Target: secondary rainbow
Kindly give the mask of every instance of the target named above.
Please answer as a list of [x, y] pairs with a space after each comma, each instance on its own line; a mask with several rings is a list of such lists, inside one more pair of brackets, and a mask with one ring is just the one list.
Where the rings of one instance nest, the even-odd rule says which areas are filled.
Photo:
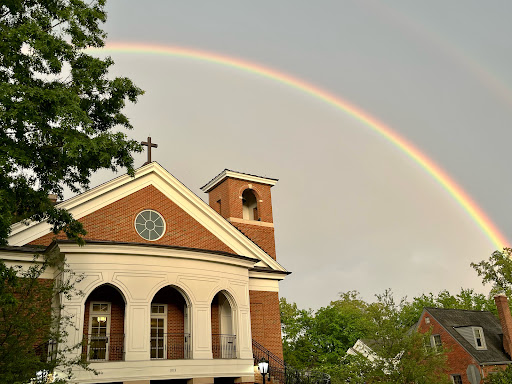
[[110, 53], [147, 54], [168, 56], [203, 61], [237, 69], [273, 80], [306, 93], [331, 105], [341, 110], [379, 134], [406, 154], [437, 181], [461, 206], [489, 239], [497, 249], [508, 246], [509, 242], [487, 216], [460, 186], [447, 175], [444, 171], [412, 144], [399, 135], [386, 125], [352, 104], [322, 89], [302, 80], [267, 67], [240, 59], [226, 56], [221, 54], [180, 47], [130, 43], [108, 43], [105, 48], [88, 48], [87, 52]]

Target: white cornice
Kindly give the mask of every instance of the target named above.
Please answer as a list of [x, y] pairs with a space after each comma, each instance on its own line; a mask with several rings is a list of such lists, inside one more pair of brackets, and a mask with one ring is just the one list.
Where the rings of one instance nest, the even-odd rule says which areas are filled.
[[227, 178], [231, 177], [232, 178], [238, 179], [250, 182], [258, 183], [273, 186], [277, 183], [277, 179], [268, 178], [252, 175], [231, 171], [226, 169], [205, 185], [200, 189], [204, 192], [208, 192]]
[[[152, 185], [171, 199], [175, 203], [237, 254], [259, 259], [267, 266], [275, 270], [285, 272], [283, 267], [208, 205], [155, 161], [136, 170], [134, 177], [123, 175], [57, 205], [57, 207], [67, 209], [75, 218], [79, 219], [147, 186]], [[11, 234], [9, 238], [9, 245], [16, 246], [25, 245], [51, 231], [51, 226], [46, 222], [23, 224], [18, 222], [11, 227]]]
[[84, 246], [79, 246], [75, 243], [57, 243], [59, 250], [65, 254], [91, 254], [114, 255], [137, 256], [165, 257], [170, 258], [178, 258], [190, 260], [196, 260], [212, 262], [237, 266], [247, 268], [252, 268], [257, 260], [249, 258], [243, 257], [230, 256], [226, 254], [219, 254], [211, 252], [203, 252], [195, 250], [191, 250], [171, 248], [133, 244], [105, 243], [96, 244], [94, 243], [88, 243]]

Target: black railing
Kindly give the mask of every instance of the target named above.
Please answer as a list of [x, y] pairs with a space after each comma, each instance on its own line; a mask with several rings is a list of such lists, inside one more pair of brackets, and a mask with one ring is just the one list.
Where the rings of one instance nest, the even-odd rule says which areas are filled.
[[150, 355], [151, 359], [191, 359], [191, 337], [189, 333], [159, 333], [152, 330], [151, 339], [151, 350]]
[[214, 359], [236, 359], [236, 335], [216, 334], [212, 334], [212, 350]]
[[36, 355], [39, 356], [40, 360], [45, 362], [52, 361], [56, 360], [58, 350], [57, 349], [57, 342], [53, 340], [49, 340], [49, 341], [43, 343], [37, 346], [35, 350]]
[[286, 365], [283, 360], [271, 352], [258, 342], [253, 339], [253, 357], [255, 366], [257, 366], [260, 361], [264, 360], [268, 362], [268, 370], [267, 377], [269, 377], [271, 381], [278, 381], [283, 384], [330, 384], [330, 377], [329, 375], [319, 371], [309, 371], [296, 369]]
[[120, 361], [124, 360], [124, 334], [111, 334], [105, 335], [96, 335], [84, 334], [82, 345], [82, 353], [88, 361]]

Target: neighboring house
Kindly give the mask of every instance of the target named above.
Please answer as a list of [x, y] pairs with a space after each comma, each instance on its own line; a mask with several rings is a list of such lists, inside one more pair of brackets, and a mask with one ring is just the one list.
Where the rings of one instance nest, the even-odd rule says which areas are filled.
[[499, 315], [499, 321], [492, 313], [485, 311], [476, 311], [452, 309], [428, 308], [424, 309], [417, 326], [418, 331], [423, 333], [431, 330], [431, 346], [444, 346], [447, 350], [447, 361], [449, 369], [448, 373], [455, 384], [474, 384], [494, 371], [506, 368], [511, 362], [512, 318], [508, 305], [507, 298], [503, 295], [497, 295], [495, 300]]
[[373, 362], [378, 359], [377, 355], [374, 351], [372, 347], [376, 342], [372, 339], [358, 339], [354, 345], [346, 351], [347, 354], [356, 356], [359, 355], [363, 356], [369, 360], [369, 361]]
[[[76, 371], [76, 383], [165, 383], [172, 379], [187, 380], [189, 384], [254, 383], [253, 340], [278, 357], [282, 358], [278, 284], [288, 273], [276, 260], [272, 213], [271, 188], [278, 180], [225, 170], [201, 188], [209, 195], [209, 206], [157, 163], [152, 162], [136, 170], [134, 177], [124, 175], [58, 204], [82, 222], [88, 232], [85, 246], [81, 247], [61, 235], [54, 236], [47, 222], [13, 225], [8, 247], [0, 249], [0, 257], [9, 264], [30, 264], [36, 246], [43, 246], [44, 252], [57, 251], [64, 255], [71, 270], [86, 277], [76, 287], [84, 292], [84, 296], [62, 297], [61, 302], [67, 312], [74, 315], [74, 327], [69, 328], [69, 346], [83, 341], [82, 353], [90, 362], [91, 367], [101, 372], [98, 376], [81, 370]], [[55, 278], [51, 270], [44, 278]]]
[[402, 354], [398, 354], [395, 358], [391, 359], [382, 359], [375, 353], [374, 349], [379, 346], [377, 341], [373, 339], [358, 339], [354, 345], [346, 351], [347, 354], [356, 356], [359, 355], [364, 357], [374, 364], [373, 365], [375, 368], [380, 362], [382, 365], [384, 373], [388, 374], [394, 369], [395, 369]]

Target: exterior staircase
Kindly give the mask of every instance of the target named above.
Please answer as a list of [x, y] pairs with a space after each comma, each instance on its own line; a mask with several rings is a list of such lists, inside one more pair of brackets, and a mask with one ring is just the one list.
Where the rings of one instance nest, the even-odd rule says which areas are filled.
[[271, 352], [262, 345], [253, 339], [252, 341], [254, 362], [256, 366], [263, 359], [269, 362], [268, 373], [270, 379], [269, 381], [275, 384], [330, 384], [330, 376], [325, 373], [317, 371], [309, 371], [296, 369], [286, 365], [283, 360]]

